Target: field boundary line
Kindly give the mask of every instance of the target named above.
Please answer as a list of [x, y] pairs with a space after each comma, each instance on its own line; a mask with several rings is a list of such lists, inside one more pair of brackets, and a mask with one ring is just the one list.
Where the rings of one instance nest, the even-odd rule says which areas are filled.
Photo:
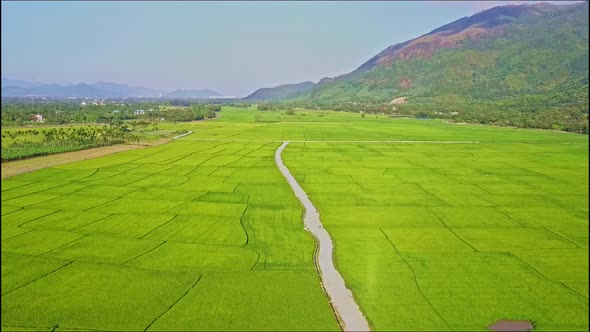
[[203, 275], [200, 275], [199, 277], [187, 291], [183, 294], [163, 312], [154, 319], [143, 331], [147, 331], [155, 322], [170, 310], [188, 294], [191, 290], [195, 288], [195, 287], [203, 277]]
[[313, 235], [319, 245], [316, 248], [318, 254], [314, 256], [314, 262], [319, 268], [319, 274], [321, 281], [321, 285], [329, 299], [344, 331], [370, 331], [369, 323], [361, 311], [359, 306], [355, 301], [353, 294], [347, 287], [343, 278], [334, 265], [333, 256], [333, 244], [329, 234], [322, 225], [319, 213], [302, 188], [298, 183], [282, 160], [281, 155], [283, 151], [290, 142], [285, 140], [275, 152], [275, 163], [290, 186], [295, 195], [304, 207], [304, 216], [303, 220], [305, 229]]
[[544, 229], [562, 239], [569, 243], [570, 243], [577, 247], [576, 248], [580, 249], [584, 249], [577, 244], [577, 243], [562, 235], [548, 228], [542, 228], [540, 229]]
[[[458, 238], [465, 244], [471, 248], [474, 252], [479, 252], [479, 251], [464, 239], [455, 232], [452, 228], [447, 225], [444, 221], [436, 212], [436, 211], [428, 207], [427, 208], [428, 210], [435, 215], [444, 226], [453, 234]], [[427, 190], [419, 186], [429, 194]], [[390, 240], [390, 242], [393, 247], [393, 244]], [[383, 231], [382, 232], [385, 234]]]
[[[77, 233], [75, 234], [91, 235], [88, 233], [84, 233], [74, 232], [77, 230], [93, 224], [106, 219], [115, 215], [117, 214], [108, 213], [104, 213], [107, 214], [107, 215], [103, 217], [86, 224], [69, 229], [68, 232]], [[66, 210], [62, 210], [60, 211], [64, 211]]]
[[385, 233], [380, 226], [379, 229], [388, 241], [394, 250], [412, 273], [414, 282], [418, 291], [429, 305], [432, 309], [451, 331], [452, 329], [449, 323], [444, 319], [440, 313], [422, 291], [419, 285], [416, 274], [414, 270], [411, 266], [398, 250], [393, 243], [387, 234]]
[[[138, 238], [141, 239], [150, 239], [145, 237], [150, 234], [156, 230], [169, 223], [178, 217], [178, 215], [174, 215], [173, 217], [160, 225], [151, 230], [140, 237]], [[179, 205], [180, 206], [183, 204]], [[164, 214], [163, 212], [162, 214]]]
[[[73, 263], [74, 263], [74, 261], [70, 261], [59, 267], [34, 279], [22, 285], [4, 293], [2, 293], [2, 296], [4, 296], [15, 291], [28, 285], [38, 280], [56, 272], [68, 266]], [[38, 256], [33, 256], [36, 257], [40, 257]]]
[[164, 240], [162, 240], [164, 241], [154, 247], [140, 254], [133, 257], [122, 263], [120, 264], [127, 266], [126, 264], [130, 263], [132, 261], [149, 253], [155, 250], [168, 242]]
[[[22, 223], [17, 225], [17, 227], [25, 229], [35, 229], [33, 228], [23, 227], [23, 225], [37, 220], [42, 218], [50, 216], [59, 212], [63, 211], [65, 210], [61, 209], [59, 210], [55, 210], [55, 211], [48, 214], [37, 217], [26, 221]], [[61, 195], [57, 197], [55, 198], [59, 198], [63, 196], [64, 195]], [[17, 210], [14, 212], [18, 211], [20, 210]], [[24, 209], [24, 208], [25, 207], [21, 208]]]
[[525, 260], [516, 254], [511, 252], [505, 252], [506, 255], [513, 258], [526, 266], [532, 271], [543, 279], [544, 279], [552, 283], [558, 283], [560, 282], [555, 282], [550, 279], [544, 274], [535, 267]]
[[3, 206], [10, 207], [18, 207], [19, 209], [12, 211], [2, 215], [2, 217], [9, 215], [16, 212], [24, 209], [24, 207], [13, 206], [11, 205], [10, 205], [7, 204]]
[[[249, 236], [248, 232], [245, 227], [244, 224], [243, 220], [247, 210], [248, 210], [248, 206], [246, 203], [246, 206], [243, 211], [241, 216], [240, 217], [240, 224], [246, 236], [246, 241], [244, 245], [241, 247], [245, 247], [248, 245], [249, 241]], [[234, 194], [235, 192], [235, 187], [234, 189]]]
[[32, 229], [24, 227], [17, 226], [17, 228], [22, 228], [20, 229], [28, 230], [26, 232], [18, 234], [1, 239], [1, 241], [5, 241], [13, 238], [21, 236], [30, 232], [34, 231], [36, 229]]
[[272, 140], [254, 139], [250, 140], [246, 139], [224, 139], [202, 138], [188, 137], [190, 138], [175, 137], [175, 139], [195, 140], [202, 141], [211, 141], [234, 142], [265, 142], [272, 143], [270, 142], [279, 143], [289, 142], [294, 143], [382, 143], [386, 144], [403, 143], [408, 143], [415, 144], [413, 143], [438, 144], [479, 144], [481, 141], [459, 141], [447, 140], [449, 141], [441, 140], [344, 140], [340, 141], [336, 140], [292, 140], [288, 141], [278, 140]]
[[573, 292], [582, 297], [587, 298], [582, 294], [578, 292], [580, 291], [577, 291], [566, 284], [566, 282], [561, 282], [560, 284], [562, 285]]
[[537, 274], [543, 279], [549, 282], [550, 283], [560, 285], [565, 288], [572, 292], [578, 296], [583, 298], [583, 299], [587, 300], [587, 297], [579, 293], [575, 290], [568, 286], [563, 282], [554, 281], [546, 276], [540, 271], [535, 267], [522, 258], [516, 254], [512, 252], [506, 252], [507, 256], [511, 257], [518, 261], [519, 261], [526, 266], [536, 274]]
[[[31, 330], [35, 329], [42, 330], [54, 331], [58, 328], [59, 328], [58, 324], [55, 325], [51, 327], [31, 326], [15, 325], [5, 324], [0, 325], [3, 327], [9, 328], [13, 328], [17, 327], [18, 328], [22, 328]], [[77, 331], [101, 331], [99, 330], [87, 328], [83, 328], [67, 327], [68, 330]]]
[[44, 258], [61, 259], [52, 256], [51, 253], [57, 250], [67, 246], [81, 239], [85, 238], [89, 236], [89, 234], [83, 234], [72, 232], [66, 231], [73, 234], [81, 235], [83, 235], [78, 238], [69, 242], [63, 244], [57, 247], [50, 250], [39, 255], [37, 256], [39, 257]]

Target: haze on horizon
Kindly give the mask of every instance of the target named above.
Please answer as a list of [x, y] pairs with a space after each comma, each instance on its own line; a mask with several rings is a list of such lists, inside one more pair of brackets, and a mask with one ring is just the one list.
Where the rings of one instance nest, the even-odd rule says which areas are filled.
[[[105, 81], [166, 90], [183, 89], [213, 89], [225, 95], [244, 97], [259, 88], [306, 81], [317, 81], [324, 77], [332, 77], [349, 72], [388, 46], [419, 36], [447, 23], [495, 6], [513, 3], [535, 3], [540, 1], [363, 2], [89, 2], [1, 2], [2, 77], [37, 82], [62, 84]], [[549, 1], [555, 3], [571, 3], [575, 1]]]

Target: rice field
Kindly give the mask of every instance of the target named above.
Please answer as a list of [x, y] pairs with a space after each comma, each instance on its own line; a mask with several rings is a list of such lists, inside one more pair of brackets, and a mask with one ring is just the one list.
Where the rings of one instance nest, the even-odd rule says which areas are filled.
[[[374, 330], [483, 330], [497, 319], [532, 319], [537, 330], [588, 330], [588, 137], [547, 131], [446, 124], [435, 120], [392, 119], [326, 111], [298, 111], [293, 114], [224, 108], [218, 120], [178, 125], [174, 130], [194, 130], [194, 134], [167, 144], [77, 162], [15, 176], [1, 181], [2, 199], [2, 330], [339, 330], [339, 325], [322, 290], [313, 260], [315, 241], [303, 228], [302, 208], [274, 163], [273, 155], [282, 140], [292, 140], [283, 153], [283, 160], [319, 210], [324, 225], [335, 242], [334, 261]], [[351, 143], [344, 140], [385, 141], [473, 141], [465, 144], [425, 143]]]
[[497, 319], [523, 319], [533, 321], [537, 330], [588, 330], [588, 145], [566, 145], [559, 142], [528, 143], [524, 132], [522, 141], [508, 142], [482, 141], [478, 144], [399, 144], [291, 143], [282, 157], [318, 209], [324, 225], [335, 241], [335, 262], [375, 330], [483, 330]]
[[157, 330], [295, 330], [338, 330], [338, 324], [323, 293], [313, 263], [314, 239], [303, 230], [301, 208], [274, 164], [273, 155], [278, 144], [177, 141], [158, 147], [132, 151], [33, 172], [2, 181], [2, 330], [24, 329]]

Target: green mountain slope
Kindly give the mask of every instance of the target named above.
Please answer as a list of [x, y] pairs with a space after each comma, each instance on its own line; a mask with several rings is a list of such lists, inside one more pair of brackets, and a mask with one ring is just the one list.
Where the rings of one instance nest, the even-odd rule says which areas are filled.
[[257, 100], [262, 101], [264, 100], [271, 101], [292, 98], [296, 97], [312, 89], [316, 84], [310, 81], [294, 84], [286, 84], [271, 88], [262, 88], [257, 90], [253, 93], [242, 99], [255, 101]]
[[310, 91], [293, 100], [320, 103], [344, 103], [349, 102], [386, 103], [397, 97], [408, 96], [408, 104], [427, 102], [466, 102], [500, 100], [512, 101], [521, 97], [546, 99], [550, 102], [582, 103], [587, 111], [588, 81], [588, 2], [572, 5], [516, 5], [496, 7], [456, 21], [415, 39], [391, 46], [351, 73], [334, 78], [322, 80]]

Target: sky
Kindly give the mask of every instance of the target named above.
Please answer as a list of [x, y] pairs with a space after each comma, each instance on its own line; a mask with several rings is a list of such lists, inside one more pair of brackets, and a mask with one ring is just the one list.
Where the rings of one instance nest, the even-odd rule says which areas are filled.
[[382, 1], [268, 2], [201, 2], [79, 1], [58, 1], [11, 2], [1, 1], [1, 77], [37, 82], [64, 84], [105, 81], [166, 90], [181, 89], [213, 89], [226, 96], [242, 97], [260, 88], [337, 76], [351, 71], [388, 46], [414, 38], [455, 20], [498, 5], [532, 1], [412, 1], [386, 2]]

